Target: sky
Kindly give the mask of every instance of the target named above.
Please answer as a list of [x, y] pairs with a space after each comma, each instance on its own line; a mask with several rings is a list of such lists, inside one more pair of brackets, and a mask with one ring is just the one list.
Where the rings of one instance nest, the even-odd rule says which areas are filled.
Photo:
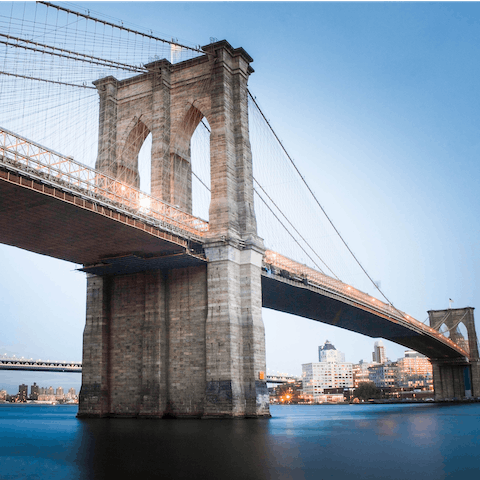
[[[447, 309], [449, 297], [454, 300], [453, 307], [478, 306], [480, 297], [479, 220], [480, 202], [476, 187], [480, 178], [480, 99], [478, 86], [480, 49], [480, 3], [371, 2], [367, 3], [279, 2], [97, 2], [84, 2], [82, 7], [152, 30], [158, 35], [194, 44], [208, 45], [211, 37], [225, 39], [234, 47], [242, 47], [255, 59], [249, 87], [274, 128], [336, 226], [362, 264], [396, 307], [424, 322], [429, 309]], [[0, 353], [34, 358], [80, 361], [85, 317], [85, 277], [73, 265], [0, 244], [0, 289], [1, 321]], [[318, 346], [329, 340], [346, 355], [346, 361], [370, 360], [374, 339], [301, 318], [264, 309], [268, 372], [301, 373], [301, 364], [318, 361]], [[81, 375], [0, 372], [0, 389], [15, 390], [20, 383], [79, 388]], [[394, 360], [402, 356], [405, 348], [385, 341], [387, 357]]]

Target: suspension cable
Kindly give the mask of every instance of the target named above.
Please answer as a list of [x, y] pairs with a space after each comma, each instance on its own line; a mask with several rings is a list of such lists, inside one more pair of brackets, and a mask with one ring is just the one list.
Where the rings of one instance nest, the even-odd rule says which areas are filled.
[[[330, 272], [334, 275], [337, 280], [340, 280], [335, 274], [308, 243], [295, 227], [275, 203], [264, 189], [257, 180], [253, 176], [253, 179], [285, 219], [292, 227], [295, 231], [305, 243], [315, 254]], [[288, 229], [279, 218], [265, 200], [260, 194], [254, 187], [255, 192], [281, 225], [287, 232], [297, 244], [301, 249], [321, 272], [325, 273], [319, 266], [312, 258], [309, 254]], [[195, 177], [201, 182], [204, 187], [211, 191], [205, 184], [196, 174], [192, 172]], [[212, 132], [202, 119], [201, 122], [205, 129], [210, 133]]]
[[251, 92], [247, 90], [250, 97], [266, 123], [287, 157], [293, 166], [317, 204], [325, 216], [340, 239], [361, 269], [373, 285], [390, 305], [395, 308], [392, 303], [380, 289], [370, 276], [354, 254], [333, 223], [322, 206], [302, 175], [291, 157], [288, 153], [283, 144], [276, 134]]
[[115, 24], [95, 17], [65, 8], [54, 4], [50, 2], [38, 1], [37, 3], [71, 14], [109, 26], [114, 28], [145, 37], [151, 39], [193, 51], [204, 54], [211, 55], [209, 52], [206, 52], [199, 48], [190, 47], [173, 41], [169, 41], [155, 36], [137, 31], [129, 28], [122, 25]]
[[[83, 62], [124, 70], [143, 73], [148, 71], [146, 68], [117, 62], [114, 61], [88, 55], [54, 47], [25, 39], [4, 35], [0, 33], [0, 36], [4, 36], [8, 40], [0, 40], [0, 44], [4, 44], [9, 46], [46, 54]], [[26, 44], [31, 44], [35, 46], [32, 46], [23, 45], [18, 42], [22, 42]], [[17, 43], [10, 42], [9, 39], [15, 40]], [[50, 51], [45, 49], [50, 49]]]
[[23, 75], [10, 73], [2, 71], [0, 71], [0, 75], [4, 75], [16, 77], [25, 79], [38, 81], [43, 82], [50, 83], [67, 86], [82, 88], [87, 89], [91, 89], [96, 90], [96, 88], [91, 86], [74, 84], [63, 82], [58, 81], [50, 80], [34, 77], [27, 76]]
[[[253, 176], [253, 179], [263, 192], [276, 208], [282, 215], [283, 217], [299, 236], [312, 251], [315, 255], [322, 263], [332, 274], [336, 279], [340, 281], [340, 279], [318, 254], [296, 228], [274, 201], [268, 194], [258, 181]], [[260, 196], [257, 190], [254, 191]], [[269, 207], [270, 211], [273, 213], [272, 209]], [[262, 199], [267, 206], [266, 202]], [[306, 253], [304, 249], [302, 250]]]

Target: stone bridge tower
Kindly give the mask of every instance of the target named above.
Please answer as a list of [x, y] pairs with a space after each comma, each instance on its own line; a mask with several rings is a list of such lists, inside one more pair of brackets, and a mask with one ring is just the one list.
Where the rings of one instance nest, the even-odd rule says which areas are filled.
[[139, 186], [138, 153], [147, 135], [152, 132], [152, 195], [187, 212], [192, 210], [190, 139], [200, 121], [206, 117], [211, 128], [211, 202], [209, 212], [209, 232], [204, 248], [207, 265], [117, 275], [89, 276], [87, 287], [87, 315], [84, 339], [82, 386], [78, 416], [139, 416], [248, 417], [269, 416], [266, 382], [264, 329], [261, 314], [261, 268], [263, 241], [257, 236], [253, 200], [252, 162], [248, 128], [247, 80], [253, 69], [249, 66], [253, 59], [241, 48], [233, 49], [225, 40], [203, 47], [206, 55], [176, 64], [161, 60], [146, 65], [149, 72], [121, 81], [109, 76], [95, 82], [100, 96], [99, 150], [96, 168], [134, 186]]
[[[477, 338], [474, 320], [474, 308], [468, 307], [459, 309], [434, 310], [428, 311], [430, 326], [439, 331], [443, 325], [447, 326], [451, 340], [461, 346], [469, 355], [468, 359], [458, 359], [457, 361], [440, 359], [432, 359], [434, 386], [436, 399], [438, 400], [480, 396], [480, 363]], [[458, 329], [461, 323], [465, 326], [467, 334], [466, 340]]]

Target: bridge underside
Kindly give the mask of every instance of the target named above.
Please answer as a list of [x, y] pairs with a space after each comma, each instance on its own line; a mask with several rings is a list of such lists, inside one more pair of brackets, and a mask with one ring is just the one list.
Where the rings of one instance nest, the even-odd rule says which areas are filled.
[[383, 338], [420, 352], [430, 358], [451, 358], [465, 359], [458, 352], [434, 338], [421, 332], [417, 332], [406, 326], [397, 323], [393, 320], [362, 309], [349, 302], [334, 295], [329, 296], [315, 287], [269, 275], [264, 273], [262, 277], [262, 303], [263, 307], [300, 316], [342, 328], [375, 338]]
[[93, 202], [22, 176], [12, 174], [0, 168], [0, 242], [37, 253], [83, 265], [87, 273], [102, 274], [110, 273], [115, 274], [162, 268], [184, 267], [202, 264], [205, 260], [197, 254], [191, 254], [189, 247], [199, 250], [199, 245], [189, 245], [188, 241], [120, 211]]

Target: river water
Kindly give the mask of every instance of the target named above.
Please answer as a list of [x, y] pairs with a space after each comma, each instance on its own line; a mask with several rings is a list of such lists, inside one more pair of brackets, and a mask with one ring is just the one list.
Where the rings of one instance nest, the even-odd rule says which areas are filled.
[[172, 420], [76, 419], [76, 406], [0, 405], [0, 479], [58, 480], [63, 479], [75, 480], [140, 478], [145, 479], [224, 479], [228, 480], [285, 479], [400, 479], [440, 480], [445, 479], [480, 479], [480, 403], [463, 405], [427, 404], [308, 406], [271, 406], [272, 419], [266, 420]]

